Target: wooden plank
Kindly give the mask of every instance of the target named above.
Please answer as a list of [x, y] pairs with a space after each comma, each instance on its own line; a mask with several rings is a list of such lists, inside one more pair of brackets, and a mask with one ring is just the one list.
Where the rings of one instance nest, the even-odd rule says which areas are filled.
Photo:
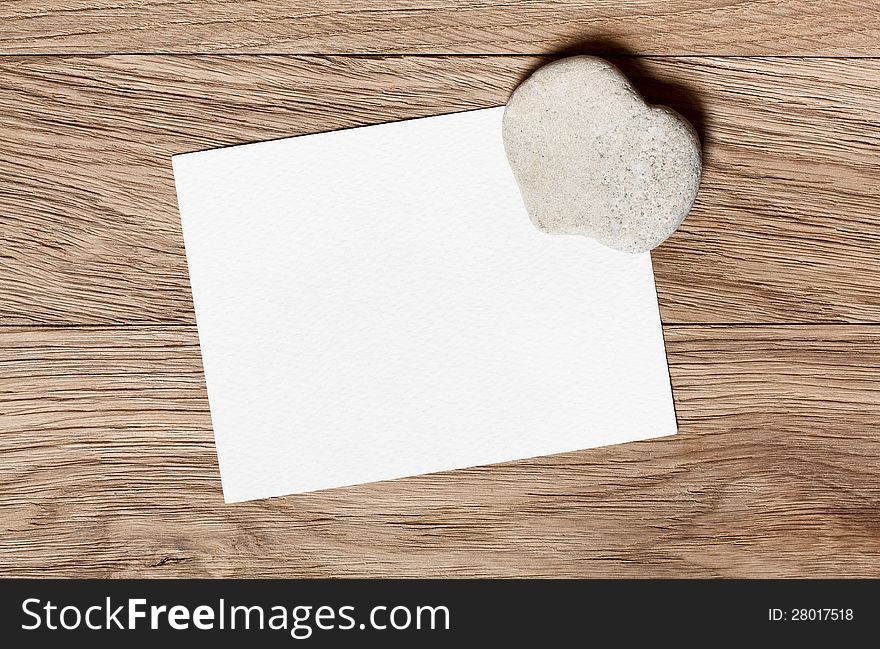
[[[154, 57], [0, 57], [0, 258], [0, 324], [22, 324], [194, 322], [169, 156], [179, 152], [502, 104], [520, 80], [547, 59], [524, 57], [448, 58]], [[880, 313], [880, 169], [878, 165], [880, 60], [691, 58], [615, 59], [649, 99], [676, 107], [696, 124], [704, 142], [705, 176], [695, 208], [678, 233], [653, 254], [661, 306], [665, 322], [879, 322]]]
[[305, 1], [259, 0], [245, 3], [229, 0], [21, 0], [0, 5], [0, 53], [197, 53], [214, 52], [279, 53], [390, 53], [539, 54], [579, 46], [583, 50], [605, 53], [743, 55], [877, 55], [880, 51], [880, 12], [872, 0], [738, 0], [674, 0], [666, 2], [585, 0], [508, 2], [498, 0], [475, 3], [468, 0], [363, 0], [355, 4], [338, 0]]
[[671, 327], [665, 329], [681, 431], [679, 436], [495, 466], [235, 505], [223, 505], [195, 331], [192, 327], [3, 328], [0, 336], [0, 576], [429, 576], [880, 576], [880, 439], [876, 431], [880, 415], [880, 327], [842, 326]]

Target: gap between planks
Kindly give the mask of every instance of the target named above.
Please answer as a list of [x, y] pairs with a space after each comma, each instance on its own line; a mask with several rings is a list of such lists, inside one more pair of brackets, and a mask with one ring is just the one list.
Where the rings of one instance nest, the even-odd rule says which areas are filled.
[[839, 60], [846, 61], [875, 60], [880, 59], [880, 55], [818, 55], [800, 54], [796, 55], [762, 54], [691, 54], [681, 53], [659, 54], [630, 54], [598, 51], [594, 52], [574, 50], [555, 53], [549, 52], [536, 54], [522, 53], [466, 53], [444, 52], [421, 53], [417, 52], [383, 53], [308, 52], [296, 53], [274, 52], [249, 53], [245, 52], [165, 52], [88, 51], [75, 54], [54, 53], [50, 52], [0, 53], [0, 58], [69, 58], [73, 57], [90, 58], [113, 57], [256, 57], [335, 58], [385, 60], [418, 58], [431, 59], [471, 59], [475, 58], [496, 59], [532, 57], [544, 58], [548, 61], [570, 56], [588, 55], [611, 59], [641, 59], [652, 60], [675, 59], [720, 59]]

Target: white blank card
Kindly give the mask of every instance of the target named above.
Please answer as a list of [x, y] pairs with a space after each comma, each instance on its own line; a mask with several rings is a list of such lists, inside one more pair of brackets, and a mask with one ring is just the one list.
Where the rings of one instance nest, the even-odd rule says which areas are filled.
[[173, 165], [225, 500], [233, 502], [481, 465], [674, 434], [676, 425], [650, 256], [618, 253], [582, 237], [543, 234], [531, 224], [506, 159], [501, 137], [501, 107], [174, 156]]

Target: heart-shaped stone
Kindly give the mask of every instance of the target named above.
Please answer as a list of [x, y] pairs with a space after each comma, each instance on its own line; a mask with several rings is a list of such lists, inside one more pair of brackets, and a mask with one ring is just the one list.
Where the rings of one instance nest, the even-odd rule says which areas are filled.
[[537, 70], [515, 90], [506, 107], [503, 122], [503, 136], [508, 158], [533, 223], [543, 231], [556, 234], [578, 234], [589, 236], [610, 247], [633, 253], [648, 251], [667, 239], [685, 218], [695, 199], [701, 176], [700, 138], [685, 119], [667, 107], [647, 105], [616, 66], [593, 56], [577, 56], [555, 61]]

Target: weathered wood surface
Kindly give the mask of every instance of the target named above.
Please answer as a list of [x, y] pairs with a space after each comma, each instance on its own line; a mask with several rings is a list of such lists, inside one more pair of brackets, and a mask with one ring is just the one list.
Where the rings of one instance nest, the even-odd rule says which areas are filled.
[[[0, 576], [880, 576], [880, 254], [880, 58], [880, 7], [870, 0], [673, 0], [669, 2], [400, 0], [289, 2], [278, 0], [21, 0], [0, 4], [0, 526]], [[169, 158], [174, 153], [501, 104], [529, 71], [561, 52], [609, 53], [649, 100], [678, 108], [697, 126], [704, 143], [705, 178], [694, 210], [676, 235], [653, 254], [681, 433], [677, 437], [390, 482], [235, 505], [222, 502]]]
[[677, 326], [665, 328], [681, 433], [675, 437], [474, 469], [235, 505], [223, 505], [194, 326], [91, 328], [1, 328], [0, 342], [0, 576], [471, 576], [880, 576], [880, 386], [880, 327], [816, 326]]
[[[108, 57], [0, 57], [0, 253], [0, 324], [193, 323], [187, 272], [169, 157], [178, 152], [502, 104], [516, 84], [544, 59], [528, 57], [430, 58], [112, 56]], [[653, 254], [663, 317], [666, 323], [880, 322], [880, 106], [880, 60], [713, 58], [615, 59], [651, 101], [669, 103], [694, 121], [704, 139], [705, 175], [695, 208], [677, 234]]]
[[445, 0], [321, 0], [313, 2], [277, 0], [20, 0], [0, 4], [0, 53], [270, 53], [388, 53], [539, 54], [580, 45], [583, 50], [604, 53], [735, 55], [878, 55], [880, 51], [880, 11], [873, 0], [673, 0], [653, 3], [640, 0], [499, 1]]

